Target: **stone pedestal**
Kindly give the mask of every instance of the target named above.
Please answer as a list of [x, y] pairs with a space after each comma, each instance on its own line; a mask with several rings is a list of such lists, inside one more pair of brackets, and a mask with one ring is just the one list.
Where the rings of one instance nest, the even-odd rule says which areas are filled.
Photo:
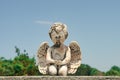
[[120, 77], [118, 76], [68, 76], [64, 77], [62, 76], [0, 76], [0, 80], [120, 80]]

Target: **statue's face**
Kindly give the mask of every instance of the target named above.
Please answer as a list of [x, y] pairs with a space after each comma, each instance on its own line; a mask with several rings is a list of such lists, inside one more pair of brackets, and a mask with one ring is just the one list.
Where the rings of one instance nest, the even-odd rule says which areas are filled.
[[65, 38], [65, 36], [63, 31], [62, 31], [58, 33], [55, 32], [55, 31], [51, 34], [51, 38], [53, 42], [56, 46], [60, 46], [63, 42], [64, 44]]
[[66, 26], [64, 26], [64, 25], [60, 23], [56, 23], [55, 25], [54, 23], [50, 30], [49, 34], [51, 39], [56, 47], [58, 47], [62, 44], [63, 44], [66, 38], [67, 38], [68, 32], [67, 34]]

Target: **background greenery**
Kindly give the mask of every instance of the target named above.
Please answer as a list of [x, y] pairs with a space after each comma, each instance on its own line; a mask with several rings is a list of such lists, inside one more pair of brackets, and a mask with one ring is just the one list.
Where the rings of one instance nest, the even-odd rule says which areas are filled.
[[[40, 74], [36, 65], [36, 62], [35, 57], [29, 57], [28, 53], [27, 53], [25, 49], [22, 53], [18, 47], [15, 47], [15, 51], [17, 54], [17, 56], [12, 59], [8, 59], [10, 60], [3, 58], [5, 57], [0, 57], [0, 76], [28, 76], [32, 75], [34, 76], [38, 76], [42, 75], [41, 72]], [[80, 64], [82, 65], [78, 68], [77, 72], [72, 76], [120, 76], [120, 67], [116, 66], [115, 65], [111, 67], [111, 69], [106, 72], [103, 72], [95, 68], [93, 68], [87, 64]], [[69, 75], [71, 75], [70, 73]]]

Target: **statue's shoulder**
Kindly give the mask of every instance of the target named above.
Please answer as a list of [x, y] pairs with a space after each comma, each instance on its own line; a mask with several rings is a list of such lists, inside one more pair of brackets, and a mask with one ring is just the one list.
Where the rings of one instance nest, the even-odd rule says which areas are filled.
[[52, 49], [55, 49], [55, 46], [53, 45], [50, 47], [48, 48]]
[[63, 49], [64, 47], [65, 51], [68, 51], [69, 47], [70, 46], [64, 45], [63, 44]]

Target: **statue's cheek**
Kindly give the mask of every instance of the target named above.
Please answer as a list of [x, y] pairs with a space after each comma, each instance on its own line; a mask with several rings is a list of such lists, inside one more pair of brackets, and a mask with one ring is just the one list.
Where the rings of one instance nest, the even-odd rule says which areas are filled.
[[53, 43], [55, 44], [56, 43], [56, 39], [54, 38], [52, 38]]
[[62, 44], [65, 40], [65, 36], [62, 36], [60, 40], [60, 41]]

